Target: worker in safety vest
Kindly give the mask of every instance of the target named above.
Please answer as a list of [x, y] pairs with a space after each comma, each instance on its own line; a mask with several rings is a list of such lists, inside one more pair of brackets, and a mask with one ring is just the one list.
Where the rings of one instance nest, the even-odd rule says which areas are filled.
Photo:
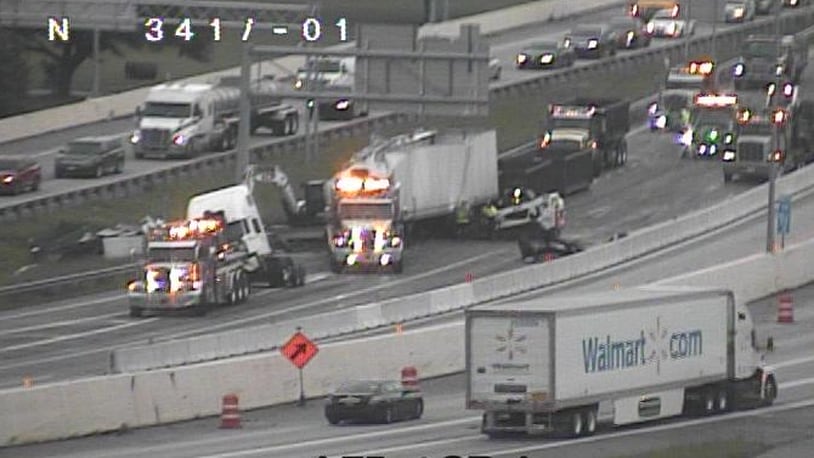
[[498, 213], [498, 209], [494, 202], [490, 200], [487, 204], [482, 207], [481, 212], [481, 219], [484, 226], [487, 232], [490, 237], [492, 236], [495, 230], [496, 218]]
[[470, 222], [470, 218], [471, 208], [468, 201], [462, 201], [458, 206], [456, 210], [456, 229], [459, 236], [463, 235], [465, 229], [469, 226]]

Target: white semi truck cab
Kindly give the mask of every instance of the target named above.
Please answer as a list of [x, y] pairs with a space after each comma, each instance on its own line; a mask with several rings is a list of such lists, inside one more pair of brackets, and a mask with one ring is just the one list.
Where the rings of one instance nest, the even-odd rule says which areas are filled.
[[687, 414], [710, 415], [730, 410], [771, 404], [778, 393], [773, 369], [763, 365], [755, 343], [756, 335], [748, 309], [742, 304], [737, 304], [732, 292], [720, 290], [700, 290], [675, 287], [642, 287], [599, 294], [542, 298], [501, 305], [467, 309], [465, 321], [467, 408], [483, 411], [482, 431], [491, 437], [507, 433], [560, 433], [571, 436], [591, 435], [596, 431], [600, 404], [612, 405], [613, 425], [622, 425]]

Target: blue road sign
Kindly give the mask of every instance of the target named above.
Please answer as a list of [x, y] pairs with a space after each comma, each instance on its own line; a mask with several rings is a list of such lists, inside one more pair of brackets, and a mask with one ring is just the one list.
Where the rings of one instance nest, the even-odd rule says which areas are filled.
[[777, 223], [777, 233], [786, 235], [790, 233], [791, 213], [791, 197], [786, 195], [787, 196], [781, 196], [778, 200]]

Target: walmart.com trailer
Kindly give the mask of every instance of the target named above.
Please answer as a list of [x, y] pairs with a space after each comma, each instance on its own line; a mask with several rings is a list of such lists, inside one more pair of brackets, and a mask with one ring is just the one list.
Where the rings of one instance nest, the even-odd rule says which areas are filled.
[[731, 291], [643, 287], [634, 289], [589, 295], [538, 298], [522, 302], [469, 309], [466, 314], [467, 408], [484, 411], [482, 431], [492, 437], [505, 433], [555, 433], [578, 437], [596, 432], [599, 403], [609, 403], [612, 408], [614, 425], [622, 425], [690, 413], [708, 415], [733, 409], [771, 404], [777, 394], [777, 384], [772, 369], [761, 364], [762, 358], [756, 349], [753, 323], [745, 305], [736, 303]]

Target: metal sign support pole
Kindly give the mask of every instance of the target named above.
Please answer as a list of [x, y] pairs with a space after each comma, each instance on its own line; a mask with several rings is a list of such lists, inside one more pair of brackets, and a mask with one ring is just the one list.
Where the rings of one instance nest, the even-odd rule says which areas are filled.
[[300, 391], [298, 403], [298, 406], [302, 406], [301, 407], [306, 405], [306, 400], [304, 390], [303, 368], [299, 368], [298, 370], [299, 374], [299, 379]]
[[93, 77], [91, 95], [93, 97], [100, 97], [100, 68], [101, 64], [100, 59], [100, 31], [98, 27], [93, 28]]
[[240, 112], [238, 126], [238, 141], [236, 157], [236, 167], [235, 174], [237, 183], [241, 183], [250, 162], [249, 158], [249, 154], [251, 111], [249, 95], [250, 87], [250, 72], [251, 68], [250, 51], [250, 44], [244, 43], [242, 47], [242, 51], [240, 79]]

